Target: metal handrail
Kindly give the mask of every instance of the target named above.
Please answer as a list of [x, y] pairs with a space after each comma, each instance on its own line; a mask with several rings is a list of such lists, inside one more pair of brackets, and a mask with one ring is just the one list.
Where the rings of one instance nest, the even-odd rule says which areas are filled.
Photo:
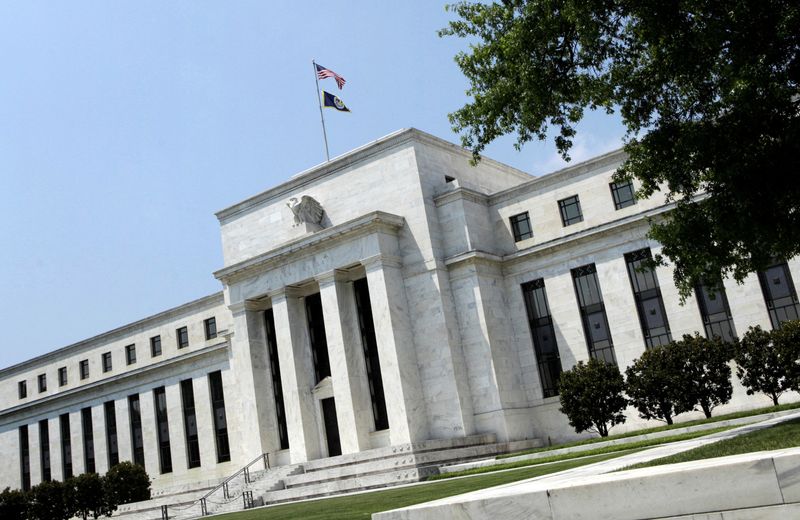
[[270, 469], [269, 458], [269, 452], [261, 454], [215, 487], [199, 499], [201, 506], [201, 511], [203, 516], [207, 515], [207, 499], [212, 495], [221, 489], [223, 490], [223, 496], [226, 500], [230, 499], [229, 486], [227, 484], [240, 475], [244, 474], [245, 483], [251, 483], [250, 474], [250, 467], [262, 460], [264, 464], [264, 469]]

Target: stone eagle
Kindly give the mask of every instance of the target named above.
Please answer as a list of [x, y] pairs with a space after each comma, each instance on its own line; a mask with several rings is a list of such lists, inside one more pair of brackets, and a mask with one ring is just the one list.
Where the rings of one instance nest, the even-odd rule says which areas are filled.
[[324, 210], [318, 201], [307, 195], [303, 195], [299, 200], [295, 197], [290, 198], [286, 205], [293, 211], [295, 225], [299, 225], [305, 223], [320, 225], [324, 214]]

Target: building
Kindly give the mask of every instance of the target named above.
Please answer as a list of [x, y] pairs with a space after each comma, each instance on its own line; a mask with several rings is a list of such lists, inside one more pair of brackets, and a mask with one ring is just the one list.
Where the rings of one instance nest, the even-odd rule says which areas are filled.
[[[794, 279], [800, 277], [799, 261], [780, 262], [740, 284], [725, 282], [725, 291], [713, 295], [703, 286], [682, 306], [668, 267], [642, 273], [635, 268], [660, 247], [646, 238], [648, 223], [671, 209], [662, 198], [634, 199], [635, 185], [612, 183], [612, 174], [624, 157], [616, 151], [538, 178], [486, 158], [473, 168], [467, 151], [414, 129], [399, 131], [291, 178], [286, 182], [219, 212], [225, 265], [215, 273], [222, 291], [0, 371], [0, 486], [22, 487], [91, 470], [102, 473], [118, 460], [142, 462], [160, 490], [217, 481], [263, 453], [270, 453], [274, 463], [287, 464], [379, 448], [488, 433], [500, 440], [541, 439], [562, 440], [575, 435], [558, 409], [555, 381], [559, 371], [593, 355], [626, 367], [647, 348], [693, 332], [732, 336], [754, 325], [770, 328], [799, 315]], [[737, 388], [729, 410], [767, 403]], [[634, 412], [627, 428], [637, 425]]]

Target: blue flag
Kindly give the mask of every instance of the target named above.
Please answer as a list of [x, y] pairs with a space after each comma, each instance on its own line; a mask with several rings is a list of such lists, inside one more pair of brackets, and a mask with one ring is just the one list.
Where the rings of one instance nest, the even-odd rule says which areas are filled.
[[346, 112], [350, 112], [341, 99], [333, 94], [327, 92], [323, 90], [322, 92], [323, 96], [323, 106], [326, 107], [333, 108], [339, 111]]

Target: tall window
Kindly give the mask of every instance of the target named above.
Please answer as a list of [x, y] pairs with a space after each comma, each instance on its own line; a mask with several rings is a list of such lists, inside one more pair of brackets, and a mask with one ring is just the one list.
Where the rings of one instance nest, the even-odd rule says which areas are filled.
[[544, 397], [551, 397], [558, 394], [557, 385], [562, 369], [552, 318], [549, 307], [543, 278], [522, 284], [523, 294], [537, 361], [539, 375]]
[[227, 423], [225, 409], [224, 395], [221, 374], [219, 370], [208, 375], [214, 424], [217, 455], [217, 459], [218, 463], [230, 461], [230, 450], [227, 429]]
[[663, 301], [655, 271], [646, 265], [651, 258], [651, 253], [649, 247], [624, 255], [641, 325], [647, 348], [668, 344], [671, 340], [670, 329], [664, 306]]
[[151, 337], [150, 340], [151, 353], [151, 357], [156, 357], [161, 355], [162, 353], [161, 340], [160, 335], [156, 335], [158, 336]]
[[38, 377], [38, 389], [39, 393], [45, 392], [47, 389], [46, 374], [40, 374]]
[[134, 463], [144, 467], [145, 463], [142, 426], [140, 407], [140, 400], [138, 394], [128, 396], [129, 416], [131, 432], [131, 439], [133, 459]]
[[73, 476], [73, 471], [71, 445], [71, 439], [70, 418], [69, 413], [65, 413], [59, 416], [60, 428], [62, 463], [63, 478], [66, 479]]
[[628, 180], [621, 182], [614, 182], [610, 183], [610, 188], [616, 211], [635, 204], [635, 193], [633, 187], [632, 181]]
[[566, 226], [583, 221], [582, 211], [578, 195], [574, 195], [565, 199], [558, 201], [559, 208], [563, 226]]
[[591, 357], [605, 361], [616, 365], [616, 360], [613, 345], [602, 295], [597, 277], [595, 264], [590, 264], [571, 270], [573, 281], [580, 310], [584, 332]]
[[19, 434], [20, 456], [22, 491], [29, 491], [31, 487], [30, 462], [30, 456], [28, 432], [28, 425], [19, 426]]
[[22, 381], [18, 382], [18, 393], [19, 399], [23, 399], [27, 397], [27, 382], [25, 381]]
[[102, 354], [102, 368], [104, 373], [112, 370], [112, 361], [111, 352], [107, 352]]
[[188, 328], [184, 326], [177, 329], [176, 332], [177, 344], [178, 350], [189, 346]]
[[95, 473], [96, 471], [94, 449], [92, 414], [91, 407], [81, 409], [82, 429], [84, 453], [84, 466], [87, 473]]
[[331, 375], [327, 342], [325, 331], [323, 313], [320, 294], [316, 293], [305, 298], [305, 302], [313, 361], [315, 372], [315, 383], [319, 383], [323, 379]]
[[533, 237], [533, 235], [528, 212], [510, 216], [510, 222], [515, 242], [518, 242]]
[[88, 360], [83, 360], [79, 362], [79, 367], [80, 379], [82, 380], [87, 379], [89, 376], [89, 365]]
[[205, 336], [207, 340], [217, 338], [217, 330], [215, 317], [212, 317], [204, 320], [204, 326]]
[[363, 347], [374, 420], [376, 431], [388, 429], [389, 425], [378, 349], [374, 325], [367, 279], [361, 278], [353, 283], [355, 295], [357, 311]]
[[127, 365], [131, 365], [136, 363], [136, 349], [135, 344], [125, 346], [126, 362]]
[[109, 401], [104, 403], [104, 409], [106, 432], [106, 441], [108, 456], [108, 462], [109, 468], [119, 463], [119, 456], [118, 439], [116, 422], [115, 401]]
[[42, 480], [46, 482], [52, 480], [50, 453], [49, 422], [47, 419], [39, 420], [39, 435], [40, 463]]
[[695, 292], [702, 319], [703, 319], [706, 336], [710, 339], [717, 337], [726, 342], [733, 342], [737, 338], [725, 290], [721, 278], [712, 283], [701, 283], [695, 286]]
[[281, 375], [278, 354], [273, 309], [268, 309], [265, 313], [265, 318], [267, 345], [275, 406], [280, 449], [289, 449], [289, 444], [284, 400], [282, 389]]
[[66, 386], [68, 382], [67, 373], [67, 369], [66, 367], [62, 367], [58, 369], [58, 374], [59, 386], [61, 387]]
[[190, 468], [200, 467], [201, 463], [196, 415], [192, 379], [182, 380], [180, 385], [183, 410], [188, 466]]
[[780, 329], [783, 322], [798, 319], [800, 315], [800, 307], [795, 287], [788, 266], [786, 262], [776, 262], [765, 270], [758, 273], [759, 279], [764, 297], [769, 313], [773, 329]]
[[157, 438], [159, 445], [159, 453], [160, 471], [162, 474], [171, 472], [172, 468], [169, 429], [167, 413], [167, 405], [164, 387], [159, 387], [153, 390], [156, 419]]

